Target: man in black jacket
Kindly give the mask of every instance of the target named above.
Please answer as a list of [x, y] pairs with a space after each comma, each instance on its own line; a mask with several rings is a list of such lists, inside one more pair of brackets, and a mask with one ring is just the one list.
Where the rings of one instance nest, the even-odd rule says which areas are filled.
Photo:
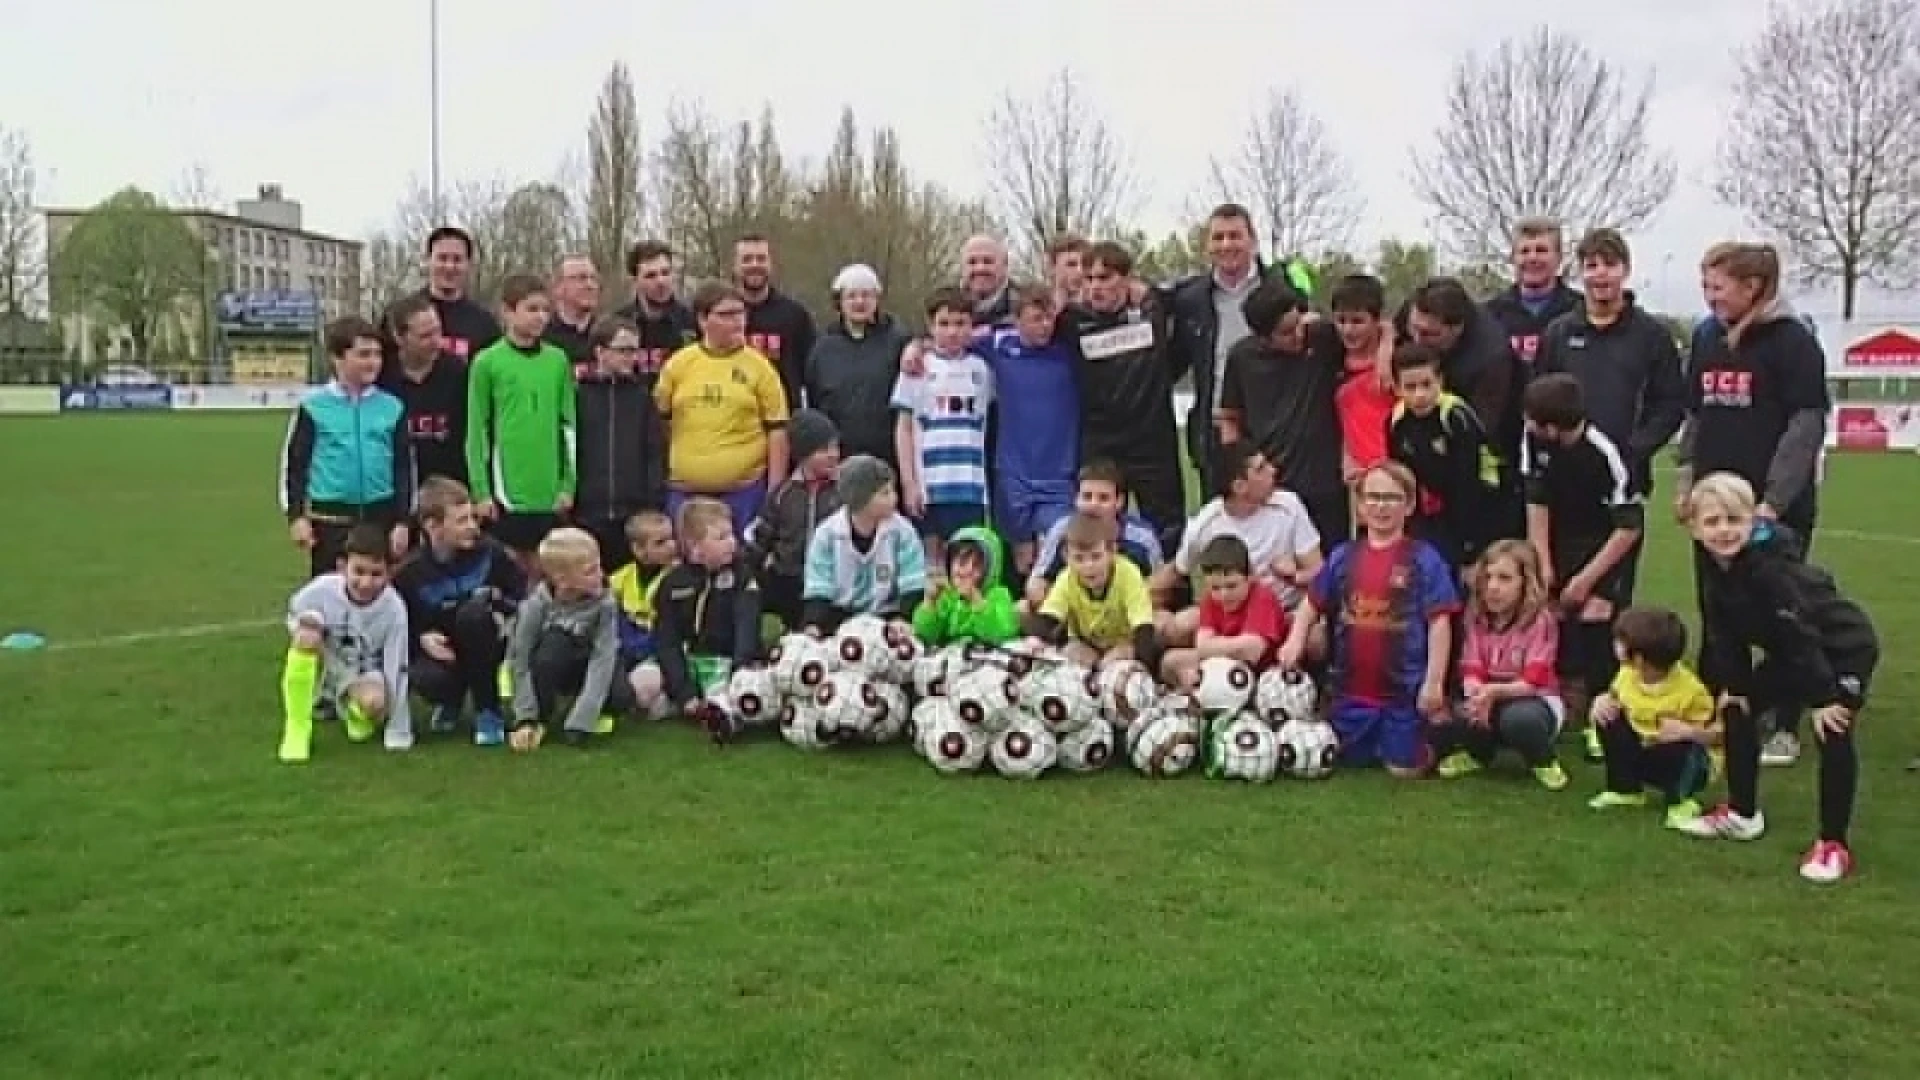
[[624, 523], [634, 512], [664, 507], [666, 443], [664, 425], [652, 402], [651, 387], [635, 368], [641, 348], [639, 328], [625, 317], [615, 316], [598, 321], [589, 338], [596, 364], [577, 375], [576, 470], [575, 520], [598, 540], [603, 568], [608, 574], [631, 561]]
[[1168, 315], [1168, 349], [1174, 379], [1191, 373], [1194, 401], [1186, 419], [1186, 445], [1206, 491], [1214, 490], [1212, 461], [1218, 444], [1213, 418], [1219, 399], [1226, 358], [1233, 346], [1250, 334], [1241, 305], [1268, 272], [1256, 258], [1257, 242], [1250, 211], [1238, 204], [1224, 203], [1214, 209], [1207, 220], [1208, 273], [1183, 280], [1166, 290], [1163, 301]]
[[472, 300], [468, 292], [472, 261], [476, 254], [471, 235], [455, 226], [442, 226], [429, 233], [425, 253], [428, 284], [423, 293], [430, 301], [439, 315], [443, 338], [443, 351], [464, 363], [470, 363], [479, 352], [495, 342], [502, 335], [497, 320], [489, 311]]
[[[1463, 284], [1453, 277], [1435, 277], [1416, 289], [1408, 304], [1406, 323], [1410, 340], [1441, 353], [1443, 388], [1467, 401], [1485, 429], [1504, 476], [1517, 477], [1524, 427], [1520, 401], [1527, 377], [1501, 326], [1474, 303]], [[1487, 535], [1492, 538], [1521, 536], [1524, 526], [1521, 494], [1515, 482], [1496, 499]]]
[[786, 393], [789, 413], [802, 407], [803, 374], [817, 334], [814, 319], [805, 307], [773, 286], [774, 264], [770, 242], [764, 235], [748, 232], [734, 242], [734, 279], [746, 302], [748, 344], [765, 355], [779, 373]]
[[1506, 330], [1511, 348], [1525, 366], [1535, 367], [1541, 337], [1556, 318], [1579, 309], [1582, 302], [1581, 294], [1567, 286], [1562, 276], [1564, 254], [1562, 229], [1558, 222], [1550, 218], [1525, 218], [1516, 225], [1513, 252], [1514, 285], [1487, 301], [1484, 308]]
[[639, 329], [641, 350], [635, 368], [642, 377], [650, 380], [655, 377], [673, 353], [699, 339], [698, 325], [691, 310], [676, 297], [674, 285], [674, 252], [668, 245], [653, 241], [640, 241], [628, 252], [626, 268], [635, 285], [635, 300], [615, 313], [630, 319]]

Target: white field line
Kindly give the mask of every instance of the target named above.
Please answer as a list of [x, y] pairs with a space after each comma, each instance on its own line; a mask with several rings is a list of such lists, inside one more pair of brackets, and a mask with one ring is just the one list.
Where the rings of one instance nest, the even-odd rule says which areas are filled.
[[284, 620], [276, 618], [257, 618], [248, 620], [198, 624], [166, 628], [161, 628], [69, 641], [56, 641], [49, 643], [45, 652], [74, 652], [116, 648], [155, 642], [193, 639], [257, 631], [281, 625]]

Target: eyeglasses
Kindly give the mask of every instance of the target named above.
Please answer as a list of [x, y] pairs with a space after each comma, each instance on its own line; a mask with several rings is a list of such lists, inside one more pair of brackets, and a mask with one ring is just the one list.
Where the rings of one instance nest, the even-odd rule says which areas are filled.
[[600, 347], [605, 351], [622, 355], [629, 355], [636, 354], [642, 350], [638, 344], [610, 344]]
[[1407, 497], [1404, 493], [1397, 491], [1388, 492], [1376, 491], [1362, 491], [1359, 496], [1362, 502], [1367, 504], [1384, 506], [1397, 505], [1407, 501]]
[[719, 319], [729, 319], [744, 318], [746, 314], [744, 307], [731, 307], [729, 308], [715, 308], [708, 313], [708, 317]]

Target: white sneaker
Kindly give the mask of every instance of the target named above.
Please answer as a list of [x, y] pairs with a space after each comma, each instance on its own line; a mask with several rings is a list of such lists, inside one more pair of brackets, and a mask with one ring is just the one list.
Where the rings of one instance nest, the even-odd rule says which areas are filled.
[[1690, 820], [1674, 825], [1677, 830], [1696, 837], [1712, 839], [1727, 839], [1739, 841], [1751, 841], [1759, 839], [1765, 832], [1764, 813], [1757, 809], [1751, 817], [1741, 815], [1723, 804]]
[[1761, 751], [1760, 762], [1764, 767], [1788, 767], [1797, 763], [1802, 751], [1800, 740], [1794, 732], [1783, 730], [1776, 732], [1766, 740]]
[[1851, 853], [1845, 845], [1837, 842], [1819, 841], [1808, 852], [1800, 866], [1799, 872], [1803, 879], [1816, 884], [1828, 884], [1836, 882], [1849, 875], [1852, 868]]
[[414, 745], [414, 737], [411, 730], [389, 726], [385, 729], [383, 741], [385, 750], [392, 752], [403, 752], [411, 750]]

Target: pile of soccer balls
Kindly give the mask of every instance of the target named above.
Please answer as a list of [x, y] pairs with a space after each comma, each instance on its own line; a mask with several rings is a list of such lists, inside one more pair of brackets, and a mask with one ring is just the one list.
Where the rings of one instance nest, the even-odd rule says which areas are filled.
[[904, 624], [863, 616], [850, 619], [829, 639], [790, 634], [778, 643], [767, 666], [737, 670], [730, 679], [727, 698], [746, 726], [774, 725], [789, 743], [806, 750], [907, 740], [938, 772], [970, 773], [989, 763], [1003, 776], [1030, 780], [1057, 766], [1072, 772], [1096, 772], [1120, 757], [1148, 776], [1170, 777], [1199, 766], [1210, 777], [1263, 783], [1281, 774], [1312, 780], [1331, 774], [1339, 754], [1333, 730], [1317, 717], [1314, 685], [1299, 674], [1255, 673], [1237, 661], [1218, 657], [1204, 662], [1193, 693], [1164, 693], [1146, 668], [1136, 663], [1111, 664], [1094, 673], [1049, 653], [966, 645], [926, 651]]

